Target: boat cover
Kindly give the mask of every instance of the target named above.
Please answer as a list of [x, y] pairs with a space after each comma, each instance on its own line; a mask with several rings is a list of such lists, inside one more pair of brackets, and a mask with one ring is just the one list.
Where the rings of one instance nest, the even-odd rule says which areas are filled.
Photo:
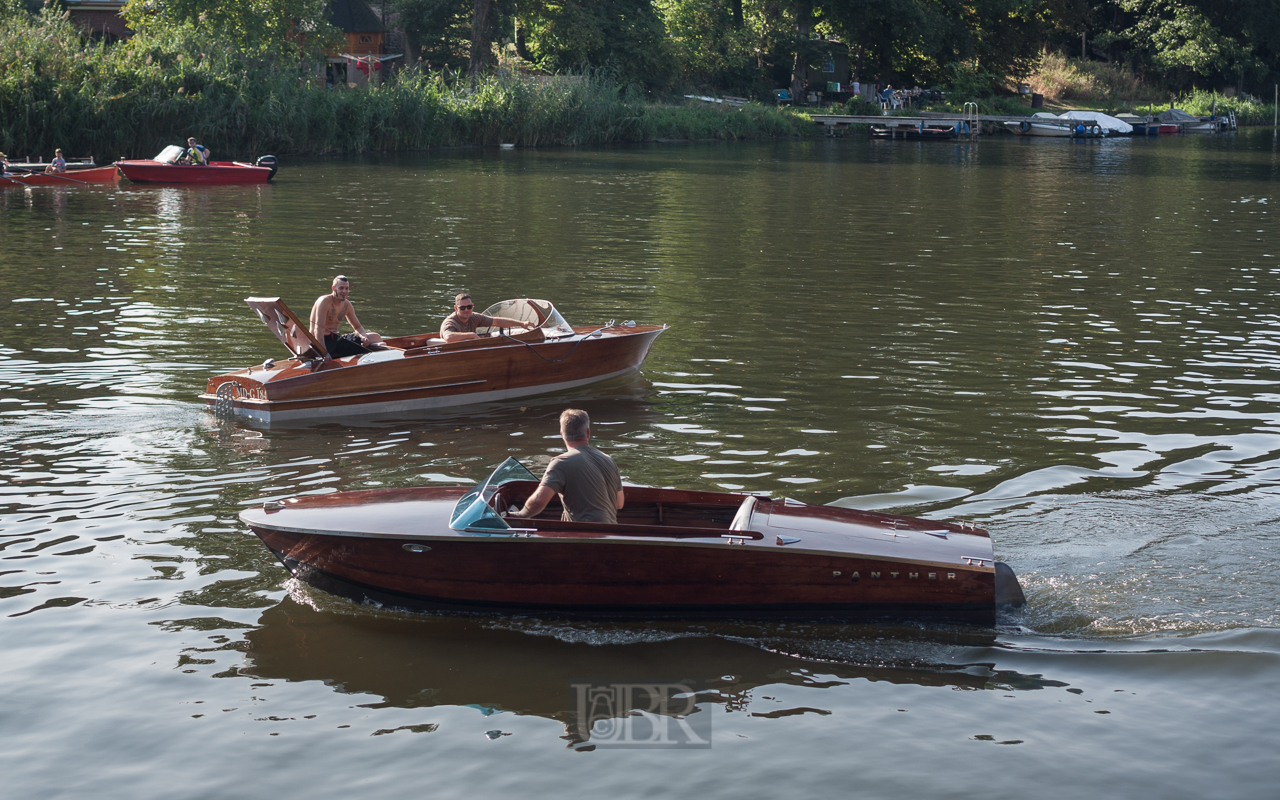
[[1158, 118], [1161, 122], [1177, 124], [1187, 122], [1201, 122], [1198, 118], [1180, 109], [1172, 108], [1161, 113]]
[[1121, 134], [1131, 134], [1133, 130], [1132, 125], [1115, 117], [1098, 112], [1073, 110], [1064, 113], [1058, 118], [1073, 121], [1094, 122], [1100, 127], [1109, 132]]

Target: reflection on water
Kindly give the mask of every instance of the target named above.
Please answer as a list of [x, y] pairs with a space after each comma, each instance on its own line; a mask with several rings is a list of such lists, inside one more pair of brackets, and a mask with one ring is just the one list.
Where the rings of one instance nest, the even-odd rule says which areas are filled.
[[[757, 696], [757, 689], [775, 684], [827, 688], [857, 680], [975, 689], [1018, 684], [1022, 689], [1045, 683], [1037, 678], [885, 659], [884, 637], [917, 642], [914, 654], [963, 642], [973, 647], [994, 644], [994, 634], [968, 630], [956, 634], [864, 626], [819, 626], [685, 625], [638, 626], [477, 617], [442, 617], [360, 609], [319, 595], [313, 590], [295, 586], [295, 597], [266, 610], [246, 638], [245, 664], [238, 672], [251, 678], [322, 682], [344, 693], [377, 695], [386, 704], [401, 707], [465, 706], [544, 717], [564, 724], [571, 745], [588, 742], [592, 724], [602, 717], [580, 718], [572, 687], [589, 680], [603, 685], [660, 681], [680, 684], [695, 694], [696, 701], [773, 718], [785, 715], [772, 701]], [[826, 643], [856, 640], [882, 650], [878, 665], [839, 664], [827, 659], [808, 660], [757, 644], [762, 635], [772, 644], [814, 649]], [[649, 708], [646, 704], [612, 710], [622, 715]]]
[[[941, 769], [967, 770], [982, 743], [1013, 744], [1037, 755], [999, 785], [1080, 785], [1054, 755], [1067, 747], [1099, 765], [1085, 783], [1214, 794], [1209, 784], [1107, 766], [1117, 742], [1132, 762], [1208, 757], [1218, 770], [1244, 775], [1276, 734], [1273, 683], [1280, 555], [1275, 490], [1280, 472], [1280, 305], [1272, 188], [1280, 170], [1270, 133], [1070, 144], [1002, 138], [941, 144], [848, 140], [503, 153], [459, 152], [287, 165], [270, 187], [129, 187], [0, 191], [0, 600], [13, 724], [38, 755], [13, 766], [16, 785], [44, 788], [39, 769], [68, 746], [95, 753], [131, 719], [119, 763], [146, 763], [157, 784], [115, 783], [121, 796], [158, 795], [171, 766], [212, 751], [206, 785], [233, 791], [215, 765], [259, 757], [269, 784], [271, 747], [246, 753], [228, 742], [282, 734], [340, 762], [355, 735], [385, 744], [427, 731], [456, 768], [474, 775], [492, 756], [467, 749], [518, 743], [505, 753], [559, 794], [541, 743], [587, 747], [600, 731], [576, 718], [569, 687], [579, 681], [684, 681], [715, 726], [712, 776], [736, 776], [773, 791], [798, 789], [740, 751], [761, 742], [806, 765], [813, 793], [846, 787], [847, 742], [856, 740], [869, 786], [891, 796], [955, 790], [919, 775], [910, 756], [926, 743]], [[1000, 618], [997, 633], [924, 628], [733, 624], [656, 626], [406, 615], [349, 605], [295, 585], [236, 518], [243, 506], [292, 495], [377, 486], [471, 482], [510, 455], [537, 469], [557, 451], [556, 414], [571, 403], [591, 412], [595, 435], [633, 484], [750, 491], [982, 523], [1022, 578], [1031, 607]], [[212, 418], [195, 399], [209, 376], [281, 353], [241, 299], [277, 295], [304, 312], [336, 271], [350, 275], [361, 321], [389, 335], [435, 329], [460, 289], [486, 304], [517, 296], [550, 297], [575, 325], [622, 318], [671, 324], [639, 376], [564, 395], [405, 419], [356, 420], [267, 429]], [[1189, 717], [1231, 747], [1206, 752], [1150, 732], [1182, 729]], [[1225, 796], [1250, 796], [1256, 784], [1237, 778]], [[617, 790], [647, 766], [619, 770]]]

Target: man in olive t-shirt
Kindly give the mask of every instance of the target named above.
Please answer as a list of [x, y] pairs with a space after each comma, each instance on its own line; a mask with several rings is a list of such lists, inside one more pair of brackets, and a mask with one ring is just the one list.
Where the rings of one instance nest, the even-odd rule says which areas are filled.
[[617, 465], [610, 457], [588, 444], [590, 436], [589, 419], [586, 411], [569, 408], [560, 415], [560, 432], [567, 451], [552, 460], [545, 473], [538, 488], [528, 499], [522, 509], [508, 513], [508, 518], [530, 518], [541, 512], [555, 495], [559, 494], [564, 510], [562, 519], [567, 521], [617, 524], [617, 511], [623, 507], [625, 498]]
[[448, 342], [479, 338], [476, 332], [477, 327], [520, 327], [528, 330], [536, 326], [532, 323], [503, 317], [491, 317], [483, 314], [473, 313], [474, 302], [469, 294], [461, 293], [455, 297], [455, 312], [447, 317], [442, 323], [439, 337]]

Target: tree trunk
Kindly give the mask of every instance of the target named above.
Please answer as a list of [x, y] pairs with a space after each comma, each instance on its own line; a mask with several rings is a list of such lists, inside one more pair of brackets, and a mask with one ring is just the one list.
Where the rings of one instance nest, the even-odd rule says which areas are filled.
[[798, 41], [791, 79], [791, 91], [793, 102], [798, 104], [803, 102], [805, 90], [808, 84], [808, 47], [807, 42], [812, 32], [812, 3], [808, 0], [802, 0], [797, 5], [796, 18], [797, 38], [803, 42]]
[[493, 62], [490, 32], [489, 16], [492, 8], [496, 3], [492, 0], [474, 0], [471, 44], [468, 76], [476, 76]]
[[731, 4], [732, 8], [733, 24], [735, 29], [741, 29], [744, 23], [743, 0], [732, 0]]

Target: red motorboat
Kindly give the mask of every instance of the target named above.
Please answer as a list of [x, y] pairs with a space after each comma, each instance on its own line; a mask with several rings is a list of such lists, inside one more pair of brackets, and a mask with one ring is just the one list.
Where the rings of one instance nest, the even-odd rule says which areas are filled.
[[277, 172], [277, 162], [275, 156], [267, 155], [259, 157], [255, 163], [214, 161], [206, 165], [200, 165], [179, 163], [184, 151], [181, 147], [170, 145], [152, 159], [140, 160], [119, 160], [115, 165], [124, 176], [132, 182], [215, 185], [255, 183], [266, 183]]
[[108, 166], [70, 171], [63, 173], [26, 172], [11, 167], [11, 171], [0, 177], [0, 186], [71, 186], [91, 184], [110, 184], [116, 182], [120, 176], [114, 166]]
[[998, 604], [1020, 605], [1025, 600], [1012, 569], [994, 560], [990, 535], [978, 527], [749, 495], [629, 486], [616, 524], [563, 521], [558, 498], [535, 518], [508, 521], [502, 513], [523, 503], [539, 484], [535, 475], [510, 458], [476, 487], [420, 487], [366, 490], [294, 497], [242, 511], [240, 517], [294, 576], [329, 592], [394, 606], [459, 611], [539, 611], [576, 616], [857, 618], [862, 617], [916, 617], [993, 624]]

